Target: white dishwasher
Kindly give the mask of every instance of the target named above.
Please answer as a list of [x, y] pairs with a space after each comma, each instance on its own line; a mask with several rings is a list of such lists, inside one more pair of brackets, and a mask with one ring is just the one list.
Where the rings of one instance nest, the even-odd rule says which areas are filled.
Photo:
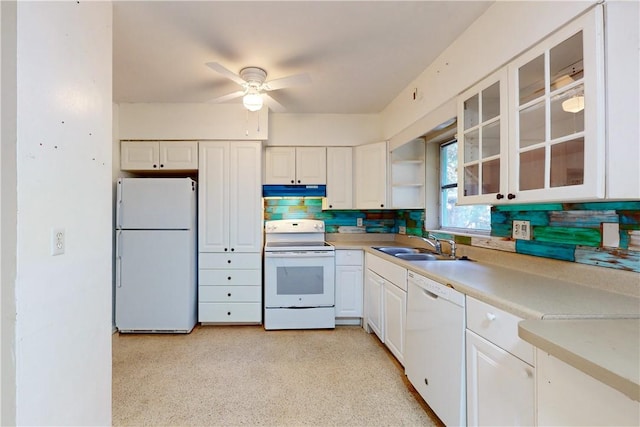
[[408, 271], [408, 282], [405, 355], [405, 373], [410, 381], [431, 408], [447, 426], [455, 426], [466, 425], [465, 352], [465, 298], [463, 294], [449, 287], [413, 272]]

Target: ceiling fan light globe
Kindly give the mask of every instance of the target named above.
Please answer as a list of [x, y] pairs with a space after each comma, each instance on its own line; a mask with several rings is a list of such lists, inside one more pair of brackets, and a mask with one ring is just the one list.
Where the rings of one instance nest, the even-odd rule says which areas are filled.
[[261, 94], [250, 93], [243, 96], [243, 104], [246, 109], [253, 112], [258, 111], [262, 108], [263, 104], [263, 100]]
[[584, 96], [574, 96], [574, 97], [567, 99], [561, 103], [563, 111], [573, 113], [578, 113], [584, 109]]

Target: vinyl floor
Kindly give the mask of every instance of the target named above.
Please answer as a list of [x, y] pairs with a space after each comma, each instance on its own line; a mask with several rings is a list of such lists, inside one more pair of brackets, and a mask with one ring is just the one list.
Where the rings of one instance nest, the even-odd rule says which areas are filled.
[[404, 376], [402, 367], [375, 335], [366, 333], [361, 327], [340, 326], [333, 330], [266, 331], [260, 326], [197, 326], [189, 335], [113, 334], [113, 426], [120, 426], [419, 426], [437, 426], [441, 424]]

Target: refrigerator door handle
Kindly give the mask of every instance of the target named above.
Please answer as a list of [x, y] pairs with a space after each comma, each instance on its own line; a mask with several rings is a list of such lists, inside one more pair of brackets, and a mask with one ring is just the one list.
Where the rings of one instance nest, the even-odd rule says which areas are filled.
[[117, 245], [116, 252], [117, 250], [116, 258], [115, 262], [116, 262], [115, 268], [116, 282], [116, 287], [121, 288], [122, 286], [121, 277], [122, 265], [121, 267], [122, 259], [122, 231], [118, 230], [116, 239], [117, 241]]

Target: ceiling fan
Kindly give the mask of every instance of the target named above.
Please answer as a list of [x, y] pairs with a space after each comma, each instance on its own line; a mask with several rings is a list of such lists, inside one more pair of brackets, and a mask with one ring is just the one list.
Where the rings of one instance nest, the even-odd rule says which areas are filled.
[[263, 105], [263, 100], [273, 111], [280, 112], [286, 110], [283, 106], [265, 92], [271, 91], [302, 84], [307, 84], [311, 82], [310, 77], [305, 73], [297, 74], [269, 81], [266, 81], [267, 73], [263, 68], [252, 66], [242, 68], [238, 74], [231, 71], [222, 65], [216, 62], [209, 62], [205, 64], [215, 71], [227, 78], [242, 86], [242, 90], [237, 91], [211, 100], [210, 102], [219, 103], [243, 96], [243, 105], [250, 111], [257, 111], [261, 109]]

